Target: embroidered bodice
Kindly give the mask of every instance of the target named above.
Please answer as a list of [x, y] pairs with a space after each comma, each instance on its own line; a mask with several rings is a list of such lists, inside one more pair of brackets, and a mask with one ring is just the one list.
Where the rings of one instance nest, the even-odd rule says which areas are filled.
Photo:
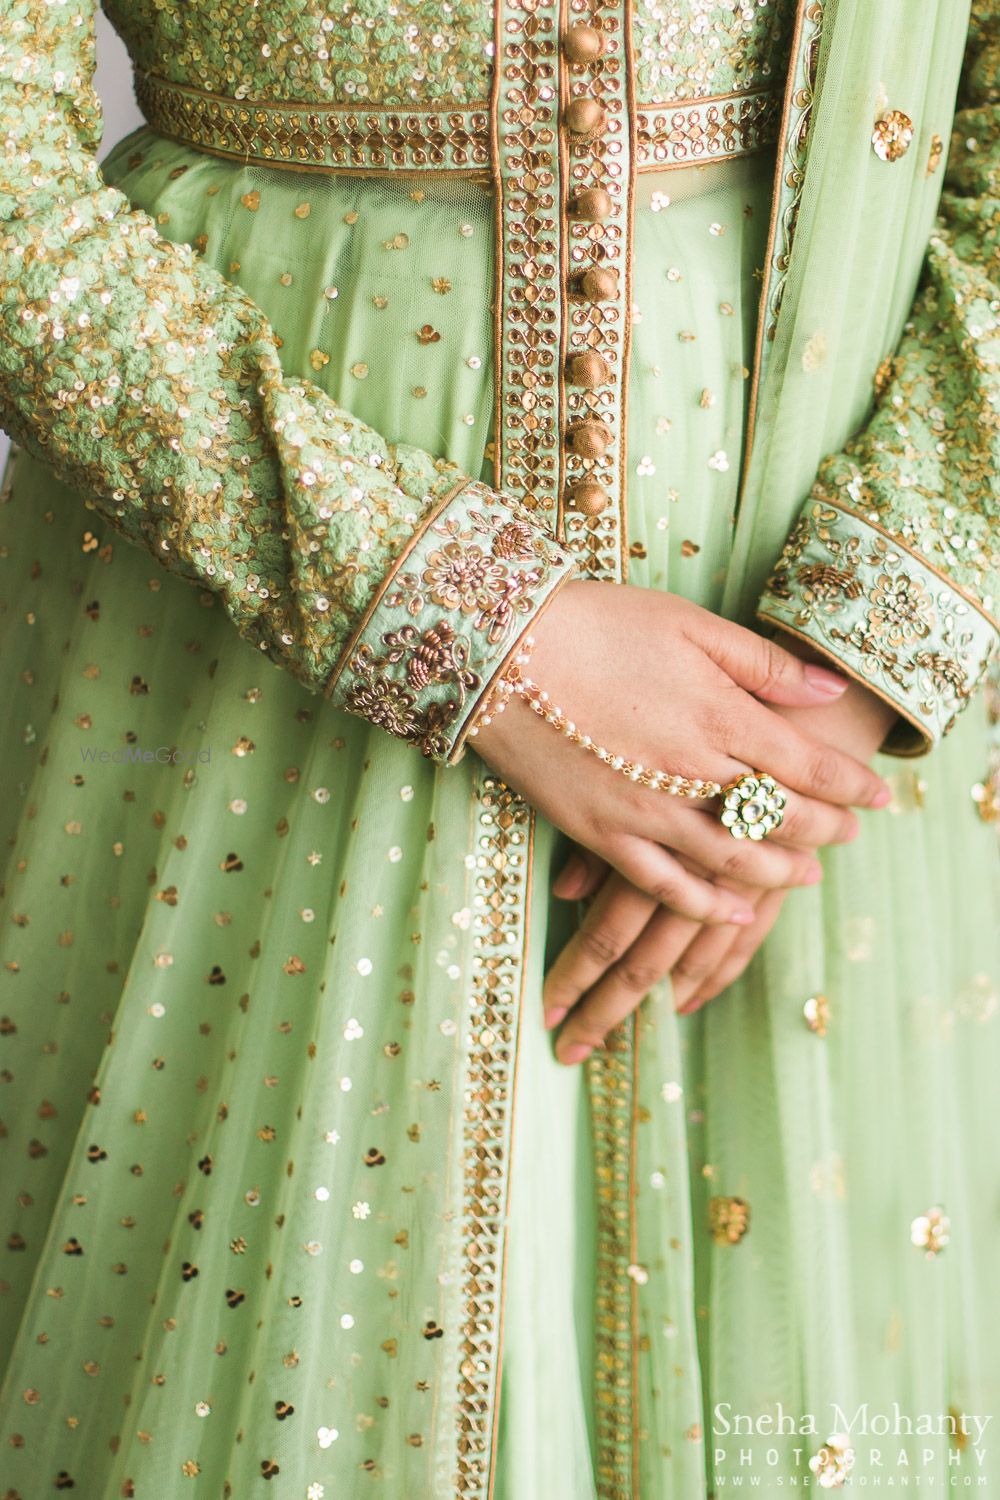
[[[329, 104], [351, 109], [485, 110], [489, 105], [494, 49], [495, 6], [488, 0], [401, 0], [389, 6], [381, 0], [196, 0], [109, 0], [104, 9], [128, 47], [137, 71], [232, 98]], [[637, 0], [632, 37], [637, 103], [642, 106], [731, 95], [780, 85], [794, 7], [788, 0]]]

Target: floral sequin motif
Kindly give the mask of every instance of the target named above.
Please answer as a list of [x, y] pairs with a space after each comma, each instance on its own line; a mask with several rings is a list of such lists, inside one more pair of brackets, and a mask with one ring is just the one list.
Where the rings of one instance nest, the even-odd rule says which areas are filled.
[[459, 760], [464, 752], [463, 726], [469, 723], [482, 691], [539, 606], [574, 570], [564, 548], [532, 526], [520, 504], [478, 482], [468, 484], [438, 516], [429, 520], [405, 562], [391, 577], [338, 674], [334, 700], [416, 745], [430, 758]]
[[904, 721], [893, 733], [900, 746], [911, 741], [915, 730], [926, 747], [947, 731], [985, 674], [996, 648], [997, 634], [990, 620], [916, 554], [896, 545], [855, 513], [814, 500], [792, 531], [765, 588], [758, 614], [814, 642], [897, 707]]
[[904, 155], [913, 139], [914, 129], [912, 120], [904, 111], [894, 109], [889, 111], [875, 123], [872, 134], [872, 147], [878, 157], [885, 162], [894, 162]]
[[715, 1243], [721, 1246], [735, 1245], [748, 1233], [750, 1226], [750, 1204], [741, 1197], [714, 1196], [709, 1203], [709, 1228]]
[[849, 1434], [834, 1434], [829, 1437], [821, 1449], [809, 1459], [809, 1468], [816, 1478], [819, 1489], [838, 1489], [844, 1487], [848, 1480], [855, 1461], [855, 1454]]
[[949, 1243], [951, 1226], [949, 1217], [940, 1206], [934, 1206], [924, 1214], [920, 1215], [912, 1222], [910, 1236], [913, 1245], [923, 1249], [928, 1259], [935, 1259]]

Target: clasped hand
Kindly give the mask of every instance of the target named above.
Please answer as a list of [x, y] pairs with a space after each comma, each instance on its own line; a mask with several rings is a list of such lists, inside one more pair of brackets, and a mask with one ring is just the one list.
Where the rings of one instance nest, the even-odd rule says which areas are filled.
[[[537, 623], [530, 673], [583, 731], [613, 751], [652, 768], [725, 784], [749, 769], [766, 770], [783, 786], [787, 799], [783, 824], [762, 844], [734, 840], [718, 821], [715, 804], [675, 797], [634, 784], [561, 735], [518, 702], [479, 730], [475, 747], [498, 774], [579, 846], [577, 856], [556, 880], [556, 894], [577, 898], [597, 892], [582, 927], [547, 974], [544, 999], [549, 1026], [568, 1016], [556, 1047], [560, 1061], [579, 1062], [684, 954], [699, 947], [697, 978], [746, 962], [774, 920], [787, 890], [823, 878], [815, 850], [851, 840], [859, 828], [850, 806], [878, 808], [891, 799], [887, 784], [843, 744], [855, 745], [840, 714], [836, 734], [827, 732], [831, 707], [850, 695], [848, 679], [676, 595], [628, 586], [576, 579], [566, 582]], [[865, 689], [853, 688], [864, 700], [850, 709], [864, 724], [858, 747], [866, 757], [877, 748], [892, 712]], [[674, 979], [677, 1004], [707, 999], [702, 982], [686, 995]]]

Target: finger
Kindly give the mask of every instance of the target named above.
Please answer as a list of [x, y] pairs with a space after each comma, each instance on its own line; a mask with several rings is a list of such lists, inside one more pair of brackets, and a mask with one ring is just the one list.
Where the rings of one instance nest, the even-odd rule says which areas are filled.
[[856, 815], [846, 808], [788, 790], [782, 823], [768, 835], [768, 842], [785, 844], [814, 851], [818, 848], [852, 841], [860, 832], [860, 825]]
[[783, 786], [827, 802], [875, 807], [885, 806], [891, 798], [891, 789], [875, 772], [852, 756], [801, 731], [790, 722], [760, 705], [752, 705], [750, 716], [741, 718], [739, 750], [729, 747], [757, 768], [771, 775]]
[[774, 925], [781, 910], [785, 893], [781, 891], [771, 891], [763, 894], [758, 904], [756, 922], [738, 934], [718, 969], [679, 1008], [679, 1014], [691, 1015], [737, 980], [747, 967]]
[[718, 821], [717, 817], [701, 809], [689, 809], [675, 819], [670, 835], [671, 847], [680, 853], [690, 856], [715, 877], [746, 885], [754, 889], [798, 886], [816, 884], [822, 877], [822, 867], [811, 851], [801, 850], [788, 845], [776, 846], [763, 841], [737, 840]]
[[676, 1011], [683, 1014], [686, 1002], [694, 997], [719, 969], [730, 953], [740, 930], [734, 927], [707, 927], [703, 926], [686, 947], [675, 959], [671, 972], [674, 1006]]
[[847, 688], [849, 679], [830, 669], [805, 661], [764, 636], [728, 620], [716, 620], [716, 628], [708, 628], [700, 644], [730, 678], [756, 697], [768, 702], [789, 706], [805, 706], [835, 702]]
[[553, 881], [552, 890], [555, 896], [568, 900], [581, 900], [593, 894], [599, 887], [607, 874], [608, 866], [606, 862], [590, 850], [580, 845], [574, 845], [562, 869]]
[[747, 924], [753, 921], [753, 910], [741, 896], [687, 870], [670, 851], [646, 838], [625, 834], [607, 852], [609, 859], [626, 879], [672, 911], [700, 922], [729, 922]]
[[613, 872], [605, 880], [591, 904], [579, 928], [559, 954], [546, 975], [543, 985], [543, 1004], [547, 1029], [557, 1025], [577, 1001], [629, 947], [657, 909], [655, 899]]
[[559, 1041], [568, 1034], [571, 1041], [586, 1040], [596, 1026], [607, 1021], [608, 1031], [635, 1007], [656, 983], [670, 973], [676, 961], [697, 934], [706, 932], [730, 934], [740, 930], [729, 925], [710, 928], [659, 907], [627, 951], [613, 963], [580, 1003], [567, 1023]]

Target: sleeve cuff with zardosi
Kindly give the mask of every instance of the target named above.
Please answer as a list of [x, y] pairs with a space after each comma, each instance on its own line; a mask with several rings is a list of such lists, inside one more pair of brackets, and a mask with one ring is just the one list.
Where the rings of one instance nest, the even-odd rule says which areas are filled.
[[467, 729], [481, 702], [522, 638], [575, 567], [570, 553], [512, 498], [471, 478], [453, 487], [428, 510], [381, 583], [336, 664], [324, 691], [333, 703], [418, 746], [431, 759], [452, 765], [463, 756]]
[[913, 756], [926, 753], [948, 732], [985, 674], [1000, 635], [998, 623], [921, 557], [862, 516], [824, 500], [809, 499], [767, 583], [757, 610], [758, 617], [781, 626], [835, 659], [838, 666], [896, 708], [900, 716], [881, 747], [884, 753]]

